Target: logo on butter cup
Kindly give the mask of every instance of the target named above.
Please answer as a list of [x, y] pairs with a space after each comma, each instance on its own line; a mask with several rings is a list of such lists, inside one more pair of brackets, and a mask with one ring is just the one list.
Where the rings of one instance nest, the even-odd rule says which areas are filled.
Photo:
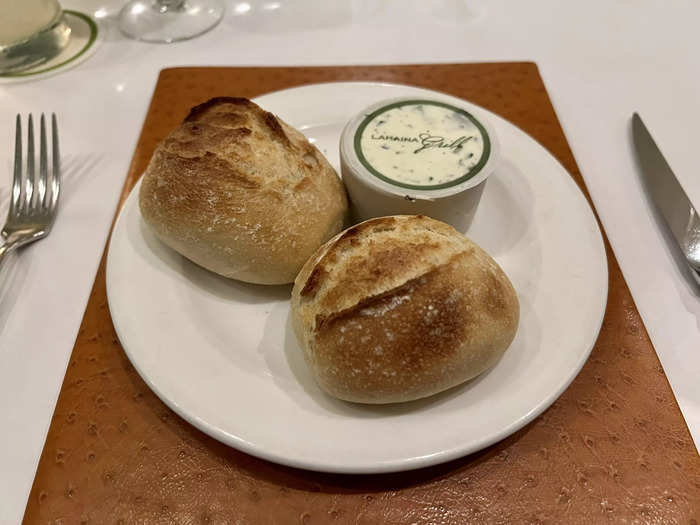
[[[447, 148], [457, 151], [461, 149], [464, 143], [475, 138], [474, 136], [461, 136], [453, 140], [451, 140], [439, 135], [432, 135], [429, 132], [421, 133], [416, 137], [385, 135], [377, 135], [373, 134], [370, 136], [371, 140], [385, 142], [391, 142], [414, 143], [421, 145], [413, 151], [414, 155], [431, 148]], [[387, 146], [383, 145], [382, 149], [391, 149]]]
[[446, 188], [460, 184], [476, 176], [488, 161], [491, 151], [491, 144], [486, 129], [474, 116], [462, 109], [446, 103], [430, 100], [404, 100], [381, 107], [365, 116], [354, 135], [354, 148], [359, 161], [374, 176], [393, 185], [404, 188], [429, 190]]

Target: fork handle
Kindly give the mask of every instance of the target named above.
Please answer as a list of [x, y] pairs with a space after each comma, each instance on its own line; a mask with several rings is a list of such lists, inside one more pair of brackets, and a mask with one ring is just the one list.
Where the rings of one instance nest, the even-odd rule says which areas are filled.
[[6, 242], [6, 243], [0, 246], [0, 267], [2, 266], [5, 256], [12, 251], [17, 247], [17, 243], [15, 242]]

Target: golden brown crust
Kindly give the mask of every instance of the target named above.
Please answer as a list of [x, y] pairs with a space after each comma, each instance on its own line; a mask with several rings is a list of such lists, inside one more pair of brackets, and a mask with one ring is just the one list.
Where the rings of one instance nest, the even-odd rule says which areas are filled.
[[429, 270], [419, 277], [414, 278], [399, 286], [378, 294], [364, 298], [354, 305], [340, 311], [328, 314], [317, 314], [315, 321], [315, 330], [319, 335], [337, 323], [359, 316], [363, 316], [366, 312], [375, 310], [377, 311], [381, 310], [395, 302], [400, 305], [403, 302], [401, 298], [414, 291], [419, 285], [423, 285], [427, 283], [447, 267], [456, 258], [464, 254], [458, 254], [444, 264]]
[[515, 291], [500, 267], [481, 249], [449, 226], [429, 218], [417, 216], [396, 216], [369, 220], [347, 230], [324, 245], [306, 264], [297, 278], [292, 296], [292, 317], [296, 334], [308, 363], [321, 387], [332, 395], [346, 400], [367, 403], [382, 403], [412, 400], [439, 392], [477, 375], [494, 364], [510, 344], [517, 329], [519, 308]]
[[292, 148], [294, 147], [285, 133], [280, 123], [275, 116], [271, 113], [267, 112], [264, 116], [264, 121], [267, 126], [270, 130], [275, 138], [279, 140], [287, 147]]
[[310, 254], [329, 238], [342, 229], [347, 209], [347, 201], [342, 183], [328, 162], [302, 134], [245, 98], [217, 97], [192, 108], [185, 121], [158, 146], [144, 175], [139, 198], [142, 215], [161, 240], [193, 261], [224, 276], [255, 283], [276, 284], [291, 282]]
[[249, 99], [240, 97], [214, 97], [192, 108], [185, 119], [185, 122], [196, 120], [210, 108], [218, 105], [229, 104], [244, 106], [251, 106], [253, 103]]

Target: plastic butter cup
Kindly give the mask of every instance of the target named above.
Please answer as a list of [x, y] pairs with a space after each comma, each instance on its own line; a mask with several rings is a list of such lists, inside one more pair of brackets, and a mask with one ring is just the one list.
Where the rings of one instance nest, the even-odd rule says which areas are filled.
[[348, 122], [341, 135], [340, 148], [341, 171], [351, 202], [352, 211], [357, 221], [379, 216], [399, 214], [423, 214], [448, 223], [461, 231], [466, 231], [472, 221], [487, 179], [493, 172], [498, 162], [499, 148], [496, 137], [487, 121], [471, 109], [437, 99], [397, 98], [381, 101], [369, 107]]

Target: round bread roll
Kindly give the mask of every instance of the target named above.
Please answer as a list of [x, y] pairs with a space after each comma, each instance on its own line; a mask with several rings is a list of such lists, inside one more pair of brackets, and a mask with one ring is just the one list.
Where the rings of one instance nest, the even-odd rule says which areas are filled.
[[194, 107], [182, 124], [157, 147], [143, 177], [139, 198], [141, 214], [161, 241], [197, 264], [226, 277], [259, 284], [279, 284], [292, 282], [305, 261], [323, 243], [342, 229], [347, 210], [347, 200], [344, 188], [336, 173], [324, 157], [301, 133], [245, 98], [218, 97]]
[[376, 404], [410, 401], [440, 392], [476, 376], [495, 364], [514, 339], [519, 319], [519, 304], [513, 286], [498, 264], [481, 248], [447, 224], [424, 216], [393, 216], [371, 219], [349, 228], [322, 246], [306, 263], [296, 279], [292, 294], [291, 313], [296, 336], [316, 381], [328, 394], [347, 401]]

